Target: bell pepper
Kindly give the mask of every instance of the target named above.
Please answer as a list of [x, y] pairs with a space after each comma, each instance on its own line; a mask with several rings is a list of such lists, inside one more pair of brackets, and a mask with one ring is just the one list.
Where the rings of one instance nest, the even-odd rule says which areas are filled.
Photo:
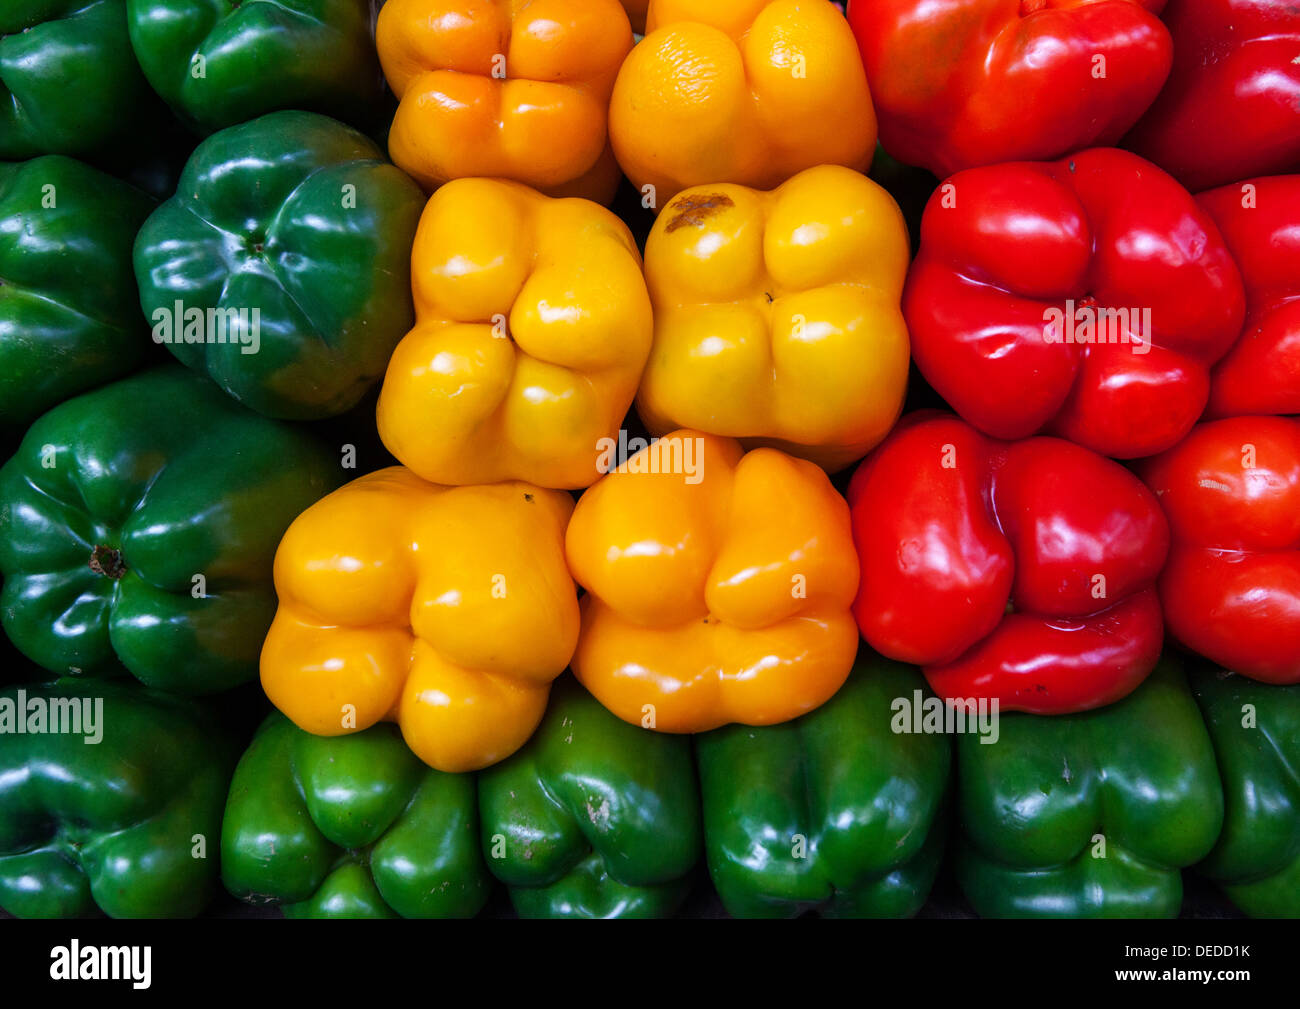
[[1201, 860], [1214, 846], [1223, 821], [1224, 802], [1211, 741], [1181, 670], [1166, 660], [1130, 697], [1102, 710], [1052, 717], [1013, 713], [1000, 717], [998, 744], [982, 745], [978, 736], [963, 734], [956, 739], [960, 829], [955, 861], [956, 877], [974, 909], [985, 917], [1175, 917], [1179, 912], [1182, 894], [1181, 870]]
[[417, 325], [398, 345], [388, 365], [377, 413], [379, 432], [392, 454], [422, 477], [436, 483], [469, 484], [519, 479], [554, 488], [581, 488], [597, 480], [601, 439], [615, 438], [634, 397], [652, 340], [651, 307], [635, 242], [626, 225], [605, 208], [581, 199], [551, 199], [514, 182], [463, 178], [446, 184], [428, 202], [417, 230], [411, 263]]
[[1173, 57], [1170, 34], [1158, 17], [1166, 0], [958, 0], [848, 0], [848, 18], [857, 39], [880, 120], [881, 141], [888, 152], [906, 164], [925, 167], [941, 178], [963, 169], [1007, 161], [1053, 159], [1084, 147], [1116, 144], [1155, 99], [1169, 73]]
[[430, 190], [454, 178], [494, 177], [514, 180], [556, 196], [583, 196], [607, 204], [617, 187], [620, 175], [607, 139], [607, 111], [616, 73], [633, 45], [632, 30], [619, 0], [532, 0], [528, 3], [499, 4], [490, 0], [388, 0], [377, 17], [376, 42], [385, 77], [400, 102], [388, 137], [392, 161]]
[[130, 41], [149, 84], [184, 119], [205, 134], [281, 109], [299, 109], [323, 112], [364, 126], [380, 95], [381, 81], [371, 30], [371, 15], [367, 5], [356, 0], [198, 0], [127, 0]]
[[905, 718], [906, 732], [896, 732], [896, 719], [926, 694], [924, 681], [914, 669], [885, 661], [864, 650], [846, 684], [824, 706], [794, 721], [761, 729], [730, 725], [696, 738], [704, 814], [706, 847], [710, 874], [728, 912], [736, 917], [792, 917], [812, 908], [830, 917], [902, 917], [914, 915], [924, 903], [937, 874], [944, 845], [947, 788], [952, 757], [950, 743], [944, 733], [912, 733], [912, 717]]
[[655, 441], [630, 457], [581, 496], [566, 536], [566, 553], [573, 576], [585, 589], [581, 633], [571, 666], [578, 679], [615, 715], [636, 725], [674, 733], [701, 732], [733, 722], [764, 726], [796, 717], [826, 702], [847, 679], [859, 640], [849, 609], [859, 582], [846, 505], [820, 468], [767, 447], [744, 454], [736, 440], [680, 430]]
[[477, 769], [499, 761], [520, 747], [541, 720], [551, 683], [567, 666], [577, 638], [579, 616], [575, 587], [564, 564], [563, 534], [574, 504], [570, 495], [517, 482], [454, 489], [428, 484], [403, 467], [389, 467], [354, 480], [302, 513], [286, 531], [275, 558], [275, 584], [280, 603], [260, 657], [262, 685], [271, 701], [303, 730], [330, 737], [361, 731], [382, 720], [397, 722], [409, 747], [430, 766], [452, 773]]
[[1241, 417], [1202, 423], [1177, 447], [1143, 464], [1141, 475], [1157, 496], [1169, 520], [1174, 542], [1158, 587], [1170, 634], [1189, 649], [1237, 673], [1269, 683], [1300, 684], [1300, 420], [1276, 417]]
[[306, 734], [277, 712], [265, 720], [235, 771], [223, 819], [221, 847], [223, 881], [230, 892], [245, 902], [280, 904], [286, 918], [472, 917], [485, 905], [492, 883], [478, 846], [475, 782], [471, 775], [446, 774], [426, 767], [408, 749], [394, 725], [377, 725], [354, 735], [329, 738]]
[[6, 0], [0, 15], [0, 160], [22, 160], [42, 154], [82, 155], [128, 138], [151, 94], [130, 47], [125, 0]]
[[153, 207], [153, 200], [131, 187], [68, 157], [51, 155], [16, 164], [0, 164], [0, 340], [0, 430], [19, 433], [47, 409], [79, 393], [130, 372], [141, 363], [149, 340], [135, 294], [130, 255], [136, 232]]
[[1164, 168], [1194, 192], [1259, 175], [1293, 171], [1300, 165], [1300, 51], [1300, 21], [1294, 6], [1274, 0], [1171, 0], [1163, 17], [1175, 43], [1172, 71], [1158, 98], [1123, 143]]
[[646, 273], [654, 309], [655, 341], [638, 395], [638, 411], [649, 430], [659, 435], [680, 426], [738, 438], [747, 446], [770, 445], [836, 470], [858, 459], [883, 438], [901, 413], [910, 362], [908, 336], [899, 305], [909, 254], [906, 228], [899, 208], [885, 190], [858, 173], [837, 165], [810, 168], [769, 193], [729, 184], [694, 187], [674, 196], [657, 220], [646, 244]]
[[0, 908], [20, 918], [77, 918], [105, 914], [115, 918], [190, 917], [202, 911], [217, 888], [222, 807], [237, 752], [222, 730], [190, 703], [122, 681], [62, 679], [48, 686], [0, 689]]
[[931, 686], [942, 699], [997, 699], [1001, 709], [1055, 715], [1111, 704], [1131, 692], [1156, 665], [1164, 636], [1155, 584], [1168, 552], [1169, 528], [1154, 496], [1128, 470], [1073, 443], [1044, 437], [1008, 443], [989, 439], [953, 417], [922, 412], [911, 414], [855, 472], [848, 493], [863, 580], [853, 610], [866, 641], [887, 657], [923, 666]]
[[102, 674], [123, 666], [149, 686], [182, 693], [210, 693], [245, 682], [256, 675], [258, 651], [275, 609], [271, 565], [277, 543], [293, 517], [337, 483], [339, 467], [309, 436], [243, 410], [208, 382], [172, 364], [128, 378], [59, 405], [33, 424], [16, 453], [0, 470], [0, 604], [5, 632], [30, 659], [59, 675]]
[[666, 917], [684, 901], [702, 848], [698, 789], [688, 740], [650, 732], [618, 720], [568, 676], [557, 682], [543, 722], [526, 746], [508, 760], [479, 774], [482, 849], [492, 873], [509, 886], [512, 902], [521, 917]]
[[1218, 670], [1202, 669], [1191, 674], [1191, 686], [1202, 711], [1215, 749], [1225, 797], [1225, 821], [1219, 841], [1197, 870], [1217, 881], [1236, 905], [1253, 917], [1300, 918], [1300, 684], [1288, 686], [1268, 685]]
[[1214, 417], [1259, 414], [1300, 414], [1300, 175], [1251, 179], [1200, 194], [1198, 201], [1215, 220], [1243, 275], [1247, 312], [1241, 337], [1212, 372], [1207, 416]]
[[379, 379], [395, 345], [414, 317], [408, 285], [410, 247], [423, 199], [417, 185], [384, 160], [378, 148], [362, 134], [313, 112], [280, 111], [220, 132], [200, 144], [185, 167], [177, 193], [150, 216], [137, 237], [133, 258], [140, 298], [154, 338], [188, 366], [208, 375], [228, 393], [259, 413], [283, 419], [317, 419], [345, 412]]
[[920, 252], [908, 279], [903, 304], [917, 365], [935, 390], [967, 421], [993, 437], [1017, 439], [1045, 430], [1112, 457], [1135, 458], [1163, 451], [1185, 436], [1206, 407], [1210, 367], [1227, 352], [1240, 333], [1245, 311], [1241, 276], [1213, 220], [1176, 181], [1130, 153], [1096, 148], [1050, 164], [1011, 164], [974, 169], [954, 175], [934, 194], [924, 214]]
[[876, 121], [864, 71], [851, 34], [840, 11], [825, 0], [654, 0], [648, 12], [645, 38], [635, 46], [618, 73], [609, 110], [610, 134], [618, 162], [651, 208], [660, 208], [686, 187], [724, 182], [770, 190], [806, 168], [829, 163], [866, 172], [876, 143]]

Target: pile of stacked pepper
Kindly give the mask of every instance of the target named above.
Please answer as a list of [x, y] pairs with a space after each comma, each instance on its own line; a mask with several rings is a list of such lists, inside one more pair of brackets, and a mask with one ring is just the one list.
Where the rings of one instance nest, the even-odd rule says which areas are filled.
[[193, 916], [225, 890], [293, 916], [468, 916], [482, 911], [499, 881], [522, 916], [670, 916], [707, 875], [732, 915], [906, 916], [921, 910], [946, 859], [973, 910], [992, 916], [1175, 916], [1186, 870], [1209, 878], [1247, 915], [1300, 917], [1300, 173], [1300, 74], [1300, 10], [1273, 0], [851, 0], [847, 8], [822, 0], [351, 0], [9, 0], [0, 16], [0, 569], [6, 685], [0, 689], [0, 908], [16, 916]]

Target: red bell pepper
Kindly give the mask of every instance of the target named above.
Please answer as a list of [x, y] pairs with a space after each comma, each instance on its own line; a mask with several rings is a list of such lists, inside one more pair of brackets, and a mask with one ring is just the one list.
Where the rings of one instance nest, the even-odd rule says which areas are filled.
[[1169, 561], [1158, 585], [1171, 636], [1188, 648], [1237, 673], [1269, 683], [1300, 684], [1300, 421], [1278, 417], [1237, 417], [1201, 424], [1177, 447], [1145, 463], [1140, 471], [1168, 516], [1173, 538]]
[[1045, 436], [1011, 443], [992, 440], [950, 415], [924, 411], [908, 416], [859, 467], [848, 488], [854, 536], [863, 574], [853, 612], [869, 645], [891, 658], [920, 665], [935, 692], [943, 698], [997, 698], [1000, 709], [1055, 714], [1087, 710], [1114, 702], [1131, 692], [1153, 669], [1161, 651], [1163, 627], [1155, 583], [1168, 551], [1169, 528], [1154, 496], [1125, 467], [1069, 442]]
[[1247, 315], [1242, 336], [1212, 372], [1208, 416], [1219, 417], [1253, 414], [1300, 414], [1300, 176], [1274, 176], [1233, 184], [1201, 194], [1197, 200], [1213, 216], [1241, 270], [1246, 287]]
[[903, 163], [927, 168], [941, 178], [965, 168], [1019, 159], [1051, 159], [1084, 147], [1117, 143], [1157, 96], [1169, 72], [1173, 56], [1169, 33], [1158, 17], [1164, 0], [850, 0], [847, 13], [864, 60], [884, 150]]
[[1208, 397], [1209, 370], [1239, 335], [1245, 312], [1241, 275], [1212, 219], [1173, 178], [1129, 152], [1099, 147], [1050, 163], [1013, 163], [959, 172], [936, 190], [923, 214], [920, 252], [908, 278], [903, 305], [917, 365], [935, 390], [966, 420], [993, 437], [1016, 439], [1046, 430], [1111, 457], [1134, 458], [1161, 452], [1183, 438], [1203, 412]]
[[1193, 192], [1254, 176], [1294, 171], [1300, 168], [1300, 16], [1300, 7], [1287, 0], [1171, 0], [1164, 18], [1174, 39], [1174, 64], [1166, 86], [1124, 143], [1173, 174]]

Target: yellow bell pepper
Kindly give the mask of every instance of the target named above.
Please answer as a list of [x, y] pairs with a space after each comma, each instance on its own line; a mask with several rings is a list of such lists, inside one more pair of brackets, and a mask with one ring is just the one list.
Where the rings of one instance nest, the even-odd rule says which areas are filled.
[[432, 767], [451, 772], [474, 770], [502, 760], [525, 742], [543, 715], [552, 680], [567, 667], [580, 625], [576, 591], [565, 565], [563, 535], [574, 505], [570, 495], [515, 482], [452, 489], [429, 484], [402, 467], [391, 467], [359, 478], [317, 502], [291, 525], [278, 548], [273, 571], [280, 604], [261, 653], [261, 681], [270, 700], [302, 729], [325, 737], [360, 731], [382, 720], [397, 721], [411, 750]]
[[496, 180], [460, 179], [440, 188], [428, 202], [417, 231], [412, 257], [412, 280], [417, 322], [390, 359], [378, 407], [378, 427], [385, 445], [404, 464], [429, 481], [447, 484], [474, 484], [519, 479], [554, 488], [585, 488], [597, 479], [601, 439], [615, 437], [635, 394], [652, 337], [651, 309], [636, 245], [627, 227], [607, 209], [582, 199], [551, 199], [518, 184]]
[[838, 164], [866, 172], [874, 155], [877, 123], [858, 46], [842, 11], [827, 0], [650, 0], [645, 35], [621, 64], [609, 106], [609, 134], [620, 167], [656, 208], [686, 187], [723, 181], [768, 189], [815, 165]]
[[900, 300], [910, 256], [903, 214], [886, 191], [857, 172], [835, 165], [807, 169], [770, 193], [727, 184], [695, 187], [679, 194], [664, 208], [647, 240], [645, 266], [654, 312], [654, 343], [637, 400], [639, 415], [654, 434], [685, 427], [742, 439], [747, 446], [771, 445], [834, 470], [853, 462], [884, 438], [899, 416], [905, 398], [910, 348]]
[[819, 467], [767, 447], [745, 454], [736, 440], [677, 430], [632, 456], [581, 496], [566, 536], [566, 554], [574, 577], [589, 591], [582, 604], [582, 629], [572, 667], [579, 680], [618, 718], [663, 732], [701, 732], [732, 722], [763, 726], [795, 718], [827, 701], [847, 678], [858, 646], [858, 632], [850, 610], [858, 586], [859, 568], [851, 534], [848, 506]]

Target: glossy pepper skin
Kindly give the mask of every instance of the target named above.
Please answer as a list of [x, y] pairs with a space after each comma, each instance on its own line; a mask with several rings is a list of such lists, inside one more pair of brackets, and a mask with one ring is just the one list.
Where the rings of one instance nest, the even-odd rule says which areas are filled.
[[1160, 654], [1164, 629], [1154, 584], [1168, 554], [1169, 528], [1154, 495], [1127, 469], [1069, 442], [1046, 437], [1008, 443], [988, 439], [954, 417], [923, 411], [909, 416], [854, 474], [848, 495], [863, 580], [853, 610], [866, 641], [885, 656], [921, 665], [932, 687], [943, 698], [998, 698], [1001, 710], [1053, 714], [1083, 711], [1112, 703], [1130, 693], [1152, 670]]
[[926, 691], [923, 679], [914, 669], [883, 660], [864, 649], [847, 683], [823, 707], [784, 725], [758, 728], [731, 725], [696, 738], [703, 803], [706, 844], [710, 873], [729, 914], [738, 917], [792, 917], [812, 908], [829, 917], [904, 917], [914, 915], [924, 903], [938, 871], [943, 848], [951, 747], [944, 734], [904, 734], [893, 731], [898, 698], [910, 705]]
[[371, 33], [370, 10], [362, 0], [212, 0], [127, 0], [130, 40], [149, 83], [183, 119], [205, 134], [281, 109], [304, 109], [332, 115], [361, 125], [379, 97], [381, 78]]
[[1166, 0], [948, 0], [940, 4], [919, 0], [849, 0], [848, 17], [857, 39], [880, 120], [881, 140], [887, 152], [904, 163], [926, 168], [941, 178], [967, 168], [1007, 161], [1052, 159], [1088, 146], [1116, 144], [1151, 104], [1169, 74], [1172, 58], [1171, 36], [1158, 17]]
[[733, 722], [765, 726], [793, 718], [823, 704], [843, 683], [853, 663], [858, 637], [849, 608], [858, 585], [858, 565], [852, 546], [847, 506], [818, 467], [767, 447], [744, 454], [737, 441], [680, 430], [663, 437], [625, 461], [581, 496], [567, 533], [566, 554], [574, 578], [585, 587], [581, 636], [571, 665], [577, 677], [609, 710], [626, 721], [667, 733], [702, 732]]
[[[152, 327], [153, 339], [250, 408], [270, 417], [299, 420], [334, 416], [352, 408], [382, 374], [394, 346], [414, 319], [408, 283], [411, 241], [424, 200], [416, 184], [391, 165], [372, 142], [351, 128], [312, 112], [276, 112], [217, 133], [200, 144], [185, 167], [176, 195], [149, 216], [137, 238], [133, 257], [141, 304]], [[178, 302], [183, 312], [227, 312], [200, 329], [177, 317]]]
[[620, 0], [535, 0], [503, 4], [487, 0], [388, 0], [378, 15], [376, 42], [384, 74], [400, 102], [388, 139], [392, 161], [430, 190], [454, 178], [487, 177], [511, 179], [556, 196], [582, 196], [604, 204], [612, 198], [620, 176], [607, 140], [607, 111], [616, 73], [633, 44], [632, 32]]
[[1217, 224], [1242, 273], [1246, 292], [1247, 313], [1241, 337], [1213, 371], [1207, 415], [1213, 417], [1258, 414], [1300, 414], [1300, 175], [1248, 179], [1200, 194], [1197, 198]]
[[1268, 685], [1219, 670], [1203, 669], [1191, 673], [1190, 682], [1215, 747], [1225, 798], [1225, 825], [1217, 843], [1197, 870], [1216, 880], [1239, 908], [1255, 917], [1300, 918], [1300, 684], [1288, 686]]
[[688, 740], [647, 731], [617, 719], [569, 676], [557, 681], [544, 720], [526, 746], [508, 760], [479, 774], [482, 851], [493, 874], [509, 886], [512, 902], [521, 917], [668, 917], [683, 903], [702, 852], [699, 794]]
[[155, 204], [141, 192], [69, 157], [50, 155], [15, 164], [0, 164], [0, 337], [0, 430], [17, 434], [41, 414], [63, 400], [132, 371], [142, 361], [149, 341], [135, 293], [130, 254], [137, 230]]
[[851, 34], [839, 10], [824, 0], [651, 0], [644, 39], [630, 53], [619, 72], [610, 107], [610, 133], [617, 159], [627, 177], [659, 208], [684, 188], [722, 182], [770, 190], [810, 166], [836, 163], [864, 173], [870, 165], [876, 141], [876, 121], [865, 76]]
[[1194, 192], [1256, 176], [1300, 170], [1300, 65], [1294, 61], [1300, 50], [1300, 17], [1293, 6], [1273, 0], [1171, 0], [1163, 16], [1174, 41], [1173, 69], [1163, 91], [1123, 143], [1168, 171]]
[[201, 378], [171, 364], [133, 376], [59, 405], [32, 425], [17, 452], [0, 470], [0, 610], [8, 637], [34, 662], [60, 675], [102, 674], [123, 665], [148, 686], [180, 693], [211, 693], [243, 683], [256, 675], [258, 652], [276, 606], [271, 579], [275, 547], [294, 516], [338, 483], [338, 465], [307, 435], [249, 413]]
[[1166, 660], [1130, 697], [1098, 711], [1053, 717], [1005, 713], [1000, 719], [998, 744], [983, 746], [978, 735], [962, 734], [956, 740], [961, 831], [955, 859], [956, 875], [971, 905], [983, 917], [1175, 917], [1182, 898], [1181, 869], [1200, 861], [1214, 846], [1223, 821], [1224, 806], [1213, 746], [1180, 668]]
[[397, 721], [410, 748], [431, 767], [450, 772], [474, 770], [499, 761], [523, 745], [542, 717], [551, 683], [567, 666], [577, 638], [579, 618], [575, 587], [565, 566], [563, 536], [574, 504], [570, 495], [517, 482], [451, 489], [427, 483], [402, 467], [390, 467], [356, 479], [304, 512], [288, 529], [275, 557], [275, 583], [280, 603], [260, 657], [262, 684], [270, 700], [303, 730], [327, 737], [362, 731], [379, 721]]
[[486, 903], [492, 884], [478, 846], [475, 782], [472, 776], [447, 774], [426, 767], [408, 749], [394, 725], [378, 725], [352, 736], [320, 737], [303, 732], [278, 712], [270, 714], [235, 769], [222, 826], [222, 876], [228, 891], [247, 902], [281, 904], [286, 918], [428, 918], [473, 917]]
[[822, 166], [806, 170], [769, 193], [734, 185], [699, 186], [678, 193], [659, 216], [646, 245], [646, 273], [654, 308], [655, 341], [637, 399], [638, 412], [653, 434], [683, 427], [739, 438], [746, 446], [770, 445], [836, 470], [860, 458], [884, 437], [901, 412], [909, 368], [909, 340], [899, 304], [909, 257], [906, 227], [898, 206], [882, 187], [846, 167]]
[[1276, 417], [1241, 417], [1202, 423], [1177, 447], [1143, 464], [1141, 476], [1158, 497], [1173, 533], [1173, 547], [1158, 586], [1170, 634], [1188, 648], [1237, 673], [1269, 683], [1300, 684], [1300, 420]]
[[411, 270], [417, 321], [414, 329], [402, 339], [389, 362], [377, 412], [379, 433], [394, 456], [428, 481], [458, 485], [520, 479], [553, 488], [582, 488], [599, 478], [600, 439], [615, 438], [633, 399], [651, 343], [651, 309], [635, 241], [625, 224], [603, 207], [582, 199], [552, 199], [516, 183], [485, 179], [458, 179], [440, 188], [428, 202], [416, 233]]
[[125, 136], [149, 97], [149, 89], [132, 52], [127, 31], [126, 0], [8, 0], [0, 12], [0, 160], [23, 160], [42, 154], [79, 155], [89, 153]]
[[[23, 686], [28, 732], [0, 731], [0, 899], [0, 908], [20, 918], [80, 918], [105, 914], [117, 918], [193, 917], [205, 907], [217, 888], [222, 808], [237, 752], [223, 732], [190, 703], [122, 681], [63, 679], [45, 687]], [[51, 716], [59, 704], [65, 713], [91, 714], [95, 727], [81, 721], [81, 733], [47, 731], [34, 734], [30, 718], [34, 699]], [[0, 689], [0, 726], [19, 702], [19, 688]]]
[[1015, 439], [1042, 432], [1060, 435], [1110, 457], [1137, 458], [1165, 450], [1184, 436], [1203, 412], [1209, 392], [1209, 369], [1238, 339], [1245, 311], [1241, 276], [1213, 220], [1177, 182], [1137, 156], [1114, 149], [1093, 149], [1050, 164], [1010, 164], [973, 169], [953, 176], [935, 193], [925, 211], [919, 255], [909, 275], [903, 303], [917, 365], [934, 388], [967, 421], [993, 437]]

